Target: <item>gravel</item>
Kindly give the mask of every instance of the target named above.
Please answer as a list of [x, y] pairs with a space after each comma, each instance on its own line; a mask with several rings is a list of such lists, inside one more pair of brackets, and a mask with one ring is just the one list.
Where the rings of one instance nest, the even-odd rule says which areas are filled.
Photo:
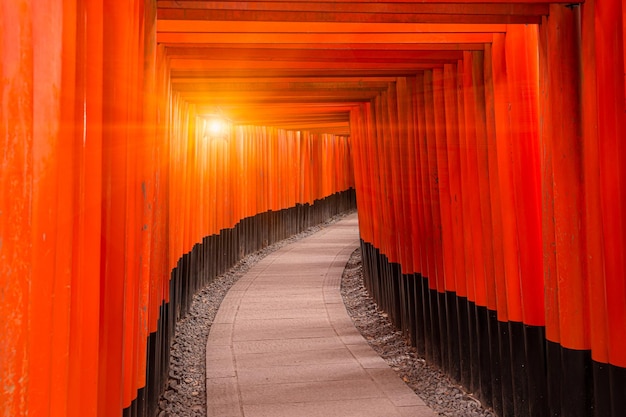
[[[218, 277], [194, 297], [189, 314], [179, 321], [171, 349], [171, 360], [168, 387], [159, 400], [159, 417], [206, 417], [206, 389], [205, 385], [206, 345], [210, 328], [222, 300], [233, 284], [255, 264], [269, 254], [286, 245], [310, 235], [339, 220], [346, 215], [338, 215], [320, 225], [245, 257], [224, 275]], [[368, 342], [424, 401], [441, 416], [470, 417], [495, 417], [492, 413], [482, 408], [481, 403], [451, 381], [434, 367], [428, 366], [404, 340], [399, 332], [395, 331], [385, 314], [379, 311], [362, 284], [361, 249], [357, 249], [352, 255], [343, 274], [341, 291], [346, 307], [356, 326]]]
[[345, 306], [356, 327], [369, 344], [422, 400], [440, 416], [469, 417], [496, 417], [491, 411], [484, 408], [479, 400], [455, 383], [437, 368], [427, 364], [423, 358], [419, 356], [415, 348], [407, 343], [400, 332], [395, 329], [386, 314], [378, 309], [376, 303], [369, 296], [363, 284], [362, 273], [362, 261], [361, 250], [357, 249], [352, 254], [344, 270], [341, 283], [341, 291]]

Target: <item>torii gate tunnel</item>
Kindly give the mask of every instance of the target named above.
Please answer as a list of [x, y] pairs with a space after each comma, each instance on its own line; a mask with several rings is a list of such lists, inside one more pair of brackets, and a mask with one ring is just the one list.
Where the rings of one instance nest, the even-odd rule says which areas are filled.
[[500, 416], [626, 416], [626, 199], [625, 0], [553, 1], [505, 0], [340, 0], [332, 1], [0, 0], [0, 416], [154, 416], [158, 397], [167, 380], [170, 340], [194, 293], [244, 255], [357, 205], [367, 288], [424, 357], [474, 393]]

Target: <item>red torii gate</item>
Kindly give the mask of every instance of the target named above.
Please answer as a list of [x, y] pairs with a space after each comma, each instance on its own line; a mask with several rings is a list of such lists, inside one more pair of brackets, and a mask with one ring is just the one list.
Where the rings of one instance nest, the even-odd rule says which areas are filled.
[[[0, 6], [2, 91], [0, 195], [0, 315], [0, 407], [6, 415], [90, 415], [149, 414], [161, 380], [173, 312], [182, 301], [170, 299], [191, 254], [204, 237], [218, 235], [225, 245], [240, 221], [323, 199], [352, 187], [356, 188], [365, 258], [373, 265], [384, 264], [383, 275], [370, 270], [369, 279], [393, 291], [374, 294], [428, 358], [475, 391], [501, 415], [591, 415], [619, 415], [625, 407], [626, 369], [625, 151], [624, 0], [588, 0], [582, 4], [537, 1], [290, 1], [25, 1], [4, 0]], [[228, 115], [234, 124], [230, 141], [200, 141], [202, 116], [217, 111]], [[487, 366], [494, 348], [509, 348], [497, 366]], [[453, 343], [472, 337], [468, 352]], [[512, 331], [516, 347], [502, 337], [502, 331]], [[411, 302], [427, 307], [420, 319]], [[450, 333], [451, 324], [466, 326]]]

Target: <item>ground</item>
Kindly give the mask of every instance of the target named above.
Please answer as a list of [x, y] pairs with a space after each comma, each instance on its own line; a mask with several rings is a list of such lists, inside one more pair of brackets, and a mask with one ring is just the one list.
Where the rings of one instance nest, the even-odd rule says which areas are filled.
[[[379, 311], [363, 286], [361, 252], [357, 248], [346, 265], [342, 279], [341, 292], [348, 312], [357, 328], [372, 347], [425, 402], [441, 416], [468, 417], [494, 417], [492, 413], [481, 406], [480, 402], [453, 382], [437, 369], [427, 364], [393, 327], [385, 313]], [[206, 392], [205, 388], [206, 344], [211, 325], [222, 300], [230, 288], [251, 266], [270, 253], [285, 245], [314, 233], [326, 225], [338, 220], [343, 216], [338, 216], [322, 225], [314, 227], [302, 233], [247, 256], [227, 273], [217, 278], [195, 296], [189, 314], [179, 322], [171, 350], [171, 368], [168, 386], [159, 403], [160, 410], [159, 417], [206, 417]]]

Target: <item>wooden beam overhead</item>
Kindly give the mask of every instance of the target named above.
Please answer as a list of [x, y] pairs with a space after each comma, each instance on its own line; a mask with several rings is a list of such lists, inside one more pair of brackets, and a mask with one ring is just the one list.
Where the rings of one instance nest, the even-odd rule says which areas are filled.
[[325, 90], [313, 90], [305, 93], [296, 91], [255, 91], [232, 93], [234, 92], [214, 92], [192, 91], [179, 91], [180, 97], [190, 100], [201, 100], [208, 99], [227, 102], [239, 102], [266, 100], [276, 98], [283, 100], [292, 100], [296, 102], [305, 98], [308, 100], [313, 99], [320, 101], [339, 98], [348, 101], [355, 101], [368, 100], [377, 96], [380, 91], [373, 90], [369, 91], [355, 91], [341, 90], [337, 91]]
[[[288, 66], [291, 69], [313, 70], [318, 69], [322, 70], [331, 69], [378, 69], [407, 70], [426, 69], [440, 67], [445, 63], [454, 61], [452, 60], [435, 60], [433, 61], [425, 60], [414, 62], [386, 62], [382, 61], [374, 62], [326, 61], [298, 61], [290, 62]], [[227, 71], [232, 70], [259, 69], [257, 70], [270, 69], [282, 69], [286, 66], [284, 61], [246, 61], [224, 60], [186, 59], [171, 59], [171, 67], [176, 69], [207, 70], [222, 70]]]
[[539, 14], [442, 14], [376, 13], [346, 13], [274, 11], [270, 12], [247, 10], [199, 10], [161, 9], [158, 16], [165, 20], [208, 20], [215, 19], [223, 21], [250, 21], [279, 22], [286, 21], [311, 22], [384, 23], [449, 23], [453, 22], [467, 24], [539, 24], [543, 15]]
[[404, 33], [408, 34], [423, 33], [494, 33], [506, 31], [506, 24], [487, 24], [483, 25], [469, 24], [434, 24], [426, 23], [422, 24], [400, 23], [354, 23], [310, 22], [305, 25], [300, 22], [267, 22], [247, 21], [234, 23], [230, 21], [182, 20], [158, 20], [157, 25], [157, 33], [168, 33], [187, 32], [196, 34], [205, 33], [215, 34], [226, 33], [240, 34], [253, 33], [298, 34], [304, 33], [311, 34], [317, 33], [340, 34], [369, 33], [386, 34], [390, 33], [399, 34]]
[[423, 71], [459, 61], [465, 51], [482, 50], [493, 41], [493, 33], [505, 33], [509, 24], [538, 24], [549, 12], [549, 2], [542, 0], [381, 0], [332, 0], [320, 1], [298, 0], [253, 0], [249, 1], [159, 0], [157, 4], [157, 42], [165, 48], [173, 90], [179, 98], [195, 105], [198, 111], [210, 111], [216, 107], [226, 110], [235, 122], [349, 135], [349, 114], [358, 104], [375, 99], [400, 77], [412, 77]]
[[[369, 50], [406, 51], [461, 51], [484, 50], [484, 43], [439, 43], [435, 44], [429, 43], [376, 43], [374, 46], [366, 43], [351, 43], [337, 42], [339, 43], [323, 44], [323, 50], [333, 50], [348, 51]], [[320, 50], [322, 46], [308, 43], [288, 43], [288, 42], [269, 44], [249, 43], [217, 43], [213, 42], [201, 43], [173, 43], [163, 42], [160, 44], [167, 48], [168, 51], [180, 48], [190, 49], [197, 49], [205, 52], [214, 49], [288, 49], [301, 51], [314, 50]]]
[[354, 49], [350, 50], [328, 49], [310, 49], [306, 50], [275, 48], [262, 45], [257, 48], [228, 48], [224, 47], [212, 48], [174, 47], [168, 48], [167, 53], [170, 58], [200, 58], [208, 60], [260, 60], [303, 61], [333, 61], [376, 62], [413, 62], [417, 61], [430, 62], [437, 62], [462, 59], [463, 52], [456, 50], [407, 50], [409, 51], [378, 49]]
[[286, 68], [287, 69], [274, 70], [270, 69], [262, 70], [257, 69], [235, 70], [223, 71], [225, 70], [193, 70], [171, 69], [171, 75], [172, 79], [184, 78], [187, 79], [193, 78], [197, 79], [208, 78], [217, 80], [221, 79], [227, 82], [231, 79], [236, 78], [244, 78], [253, 79], [257, 77], [280, 79], [278, 78], [307, 77], [317, 78], [324, 77], [359, 77], [363, 78], [372, 77], [384, 77], [413, 76], [422, 70], [375, 69], [345, 69], [341, 70], [319, 69], [312, 70], [310, 69], [298, 70]]
[[340, 43], [370, 44], [389, 43], [429, 43], [433, 44], [442, 43], [491, 43], [494, 35], [490, 32], [456, 33], [445, 32], [439, 33], [432, 32], [418, 33], [290, 33], [212, 33], [178, 32], [157, 32], [157, 43], [208, 43], [212, 42], [229, 44], [246, 43], [271, 44], [282, 43], [305, 43], [317, 45]]
[[316, 91], [320, 90], [337, 91], [381, 91], [388, 88], [391, 82], [360, 81], [352, 82], [285, 82], [279, 79], [274, 82], [247, 82], [243, 83], [223, 82], [200, 82], [192, 83], [186, 82], [180, 83], [175, 80], [172, 84], [172, 88], [176, 91], [200, 91], [223, 92], [274, 91]]

